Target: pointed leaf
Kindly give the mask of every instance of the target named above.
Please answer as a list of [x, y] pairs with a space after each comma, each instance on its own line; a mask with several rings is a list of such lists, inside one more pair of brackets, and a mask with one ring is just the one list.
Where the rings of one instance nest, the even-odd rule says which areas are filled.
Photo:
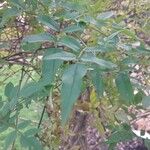
[[44, 15], [40, 16], [37, 18], [39, 22], [40, 21], [43, 25], [45, 25], [50, 28], [56, 31], [59, 31], [59, 24], [54, 20], [48, 16]]
[[97, 18], [98, 19], [103, 19], [103, 20], [111, 18], [113, 15], [114, 17], [115, 12], [113, 11], [107, 11], [109, 12], [104, 12], [98, 15]]
[[21, 48], [25, 51], [34, 51], [40, 48], [41, 47], [41, 43], [34, 43], [24, 42], [22, 43], [21, 44]]
[[51, 35], [47, 33], [39, 33], [41, 34], [29, 35], [22, 39], [24, 40], [21, 42], [27, 42], [32, 43], [37, 42], [41, 42], [54, 41], [55, 40], [54, 36]]
[[59, 44], [64, 45], [69, 48], [70, 48], [75, 51], [76, 51], [80, 50], [81, 46], [79, 42], [79, 41], [74, 38], [70, 36], [66, 36], [62, 37], [59, 41]]
[[131, 133], [133, 132], [129, 130], [130, 131], [124, 130], [119, 130], [121, 131], [114, 132], [108, 139], [107, 143], [109, 144], [116, 143], [116, 144], [122, 141], [132, 140], [131, 139], [135, 136]]
[[113, 69], [118, 66], [116, 66], [116, 65], [108, 61], [106, 61], [102, 59], [100, 59], [92, 55], [83, 55], [81, 58], [81, 60], [85, 62], [89, 62], [94, 63], [100, 66], [102, 70], [103, 69]]
[[72, 25], [71, 25], [65, 28], [64, 31], [64, 32], [69, 33], [80, 31], [83, 31], [83, 28], [81, 26], [74, 24]]
[[117, 76], [116, 81], [116, 83], [118, 90], [120, 94], [121, 99], [127, 104], [131, 104], [133, 102], [134, 98], [133, 89], [129, 78], [127, 74], [123, 73], [121, 73]]
[[44, 86], [48, 84], [46, 83], [42, 80], [38, 81], [40, 82], [32, 82], [25, 85], [20, 91], [20, 96], [26, 98], [34, 94], [43, 90], [44, 90]]
[[81, 64], [75, 64], [68, 67], [64, 72], [62, 79], [62, 83], [63, 83], [61, 91], [61, 101], [62, 113], [61, 111], [62, 117], [62, 123], [65, 124], [68, 119], [69, 116], [72, 109], [73, 105], [76, 101], [80, 93], [81, 87], [82, 79], [86, 73], [87, 70], [85, 66]]
[[102, 76], [99, 70], [97, 69], [99, 68], [95, 68], [94, 71], [91, 72], [92, 81], [96, 90], [97, 95], [98, 97], [103, 96], [104, 90], [104, 84]]
[[56, 53], [45, 57], [45, 60], [54, 60], [55, 59], [69, 61], [76, 60], [76, 55], [75, 55], [71, 53], [62, 51], [63, 52]]
[[50, 57], [51, 59], [51, 55], [58, 53], [62, 51], [63, 50], [55, 48], [51, 48], [47, 50], [44, 55], [42, 63], [42, 76], [43, 80], [47, 80], [48, 83], [52, 83], [56, 74], [57, 71], [60, 66], [63, 62], [62, 60], [57, 60], [47, 59]]
[[14, 86], [10, 81], [5, 87], [5, 96], [10, 97], [8, 98], [12, 98], [12, 94], [11, 94], [13, 90]]

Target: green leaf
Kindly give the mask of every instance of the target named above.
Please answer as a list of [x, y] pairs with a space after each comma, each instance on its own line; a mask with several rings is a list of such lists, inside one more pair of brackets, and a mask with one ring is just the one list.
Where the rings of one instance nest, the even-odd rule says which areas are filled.
[[137, 39], [135, 32], [132, 31], [128, 29], [123, 29], [122, 32], [123, 33], [128, 36], [134, 39]]
[[5, 86], [5, 96], [6, 96], [10, 98], [12, 98], [12, 90], [14, 93], [13, 88], [14, 90], [14, 85], [10, 82]]
[[105, 70], [106, 69], [113, 69], [117, 67], [117, 66], [109, 61], [108, 61], [101, 59], [98, 58], [92, 55], [83, 55], [81, 58], [81, 60], [85, 62], [89, 62], [94, 63], [100, 66], [100, 68]]
[[65, 36], [61, 37], [61, 39], [59, 40], [59, 44], [64, 45], [69, 48], [70, 48], [75, 51], [76, 51], [80, 50], [81, 46], [79, 42], [79, 41], [74, 38], [70, 36]]
[[59, 24], [54, 20], [48, 16], [44, 15], [40, 16], [38, 16], [37, 20], [38, 18], [38, 22], [39, 21], [44, 25], [56, 31], [59, 31]]
[[99, 68], [95, 68], [91, 73], [92, 81], [95, 87], [96, 91], [98, 97], [103, 96], [104, 90], [104, 84], [101, 72], [97, 69]]
[[5, 95], [7, 92], [7, 96], [10, 96], [8, 97], [9, 99], [8, 98], [9, 104], [7, 105], [9, 105], [8, 109], [6, 107], [6, 110], [10, 111], [9, 110], [13, 110], [18, 101], [18, 95], [17, 94], [18, 90], [18, 86], [14, 87], [12, 83], [8, 83], [6, 88], [5, 91]]
[[19, 130], [22, 129], [26, 128], [31, 122], [31, 120], [26, 120], [18, 124], [18, 128]]
[[46, 81], [41, 80], [38, 82], [32, 82], [25, 85], [20, 91], [20, 96], [26, 98], [34, 94], [43, 90], [44, 90], [44, 86], [47, 85]]
[[35, 128], [31, 128], [29, 129], [24, 132], [25, 137], [26, 136], [32, 136], [36, 135], [39, 131], [39, 129]]
[[3, 107], [4, 103], [4, 101], [2, 101], [2, 96], [0, 96], [0, 109]]
[[76, 55], [73, 54], [68, 52], [62, 51], [61, 52], [50, 55], [45, 57], [44, 59], [47, 60], [54, 60], [55, 59], [67, 61], [71, 61], [76, 60]]
[[61, 94], [61, 106], [62, 110], [61, 114], [62, 118], [62, 123], [65, 124], [68, 119], [74, 103], [75, 103], [80, 93], [81, 87], [82, 79], [86, 73], [87, 69], [84, 65], [80, 64], [74, 64], [68, 67], [64, 72], [62, 79], [62, 83]]
[[120, 94], [121, 99], [127, 104], [131, 104], [133, 102], [134, 98], [133, 89], [129, 78], [127, 74], [125, 73], [121, 73], [117, 76], [116, 81], [116, 83], [118, 90]]
[[6, 23], [7, 23], [8, 20], [13, 17], [16, 16], [20, 15], [21, 11], [16, 8], [17, 7], [11, 7], [13, 8], [8, 8], [4, 13], [2, 17], [2, 21], [0, 23], [0, 27], [4, 25]]
[[105, 20], [110, 18], [115, 15], [115, 12], [113, 11], [107, 11], [109, 12], [104, 12], [99, 14], [97, 17], [97, 19], [101, 19]]
[[139, 91], [139, 92], [135, 94], [134, 98], [134, 102], [133, 100], [134, 104], [138, 104], [142, 102], [142, 99], [144, 95], [144, 92], [143, 91]]
[[42, 150], [43, 149], [41, 145], [37, 139], [35, 138], [37, 137], [32, 136], [34, 137], [29, 137], [22, 134], [20, 138], [20, 140], [21, 146], [29, 149], [36, 150]]
[[120, 130], [122, 131], [117, 131], [115, 132], [109, 137], [107, 142], [105, 143], [109, 144], [116, 143], [116, 144], [122, 141], [126, 141], [132, 139], [134, 137], [132, 133], [132, 131], [128, 130], [130, 131], [124, 130]]
[[55, 48], [51, 48], [47, 50], [44, 54], [44, 55], [42, 63], [42, 76], [43, 80], [47, 80], [48, 83], [52, 83], [56, 74], [58, 69], [63, 62], [62, 60], [50, 60], [46, 58], [49, 57], [54, 54], [57, 53], [61, 52], [63, 50]]
[[23, 43], [22, 42], [21, 47], [24, 51], [34, 51], [40, 48], [41, 47], [41, 43]]
[[144, 142], [145, 146], [149, 149], [150, 149], [150, 139], [145, 139]]
[[65, 28], [64, 31], [64, 32], [69, 33], [80, 31], [83, 31], [83, 28], [80, 26], [76, 24], [72, 24], [74, 25], [71, 25]]
[[79, 12], [72, 11], [74, 12], [67, 12], [63, 14], [63, 17], [67, 19], [73, 19], [73, 20], [78, 18], [80, 16]]
[[51, 35], [47, 33], [39, 33], [41, 34], [29, 35], [25, 37], [24, 37], [22, 42], [34, 43], [35, 42], [45, 42], [49, 41], [47, 42], [54, 41], [55, 40], [54, 36]]
[[8, 150], [9, 146], [14, 142], [17, 136], [17, 131], [14, 131], [10, 132], [7, 136], [5, 140], [5, 145], [4, 149], [7, 150]]
[[150, 96], [144, 96], [142, 100], [142, 106], [145, 108], [150, 108]]
[[5, 131], [9, 128], [9, 125], [7, 124], [0, 124], [0, 133], [1, 133]]

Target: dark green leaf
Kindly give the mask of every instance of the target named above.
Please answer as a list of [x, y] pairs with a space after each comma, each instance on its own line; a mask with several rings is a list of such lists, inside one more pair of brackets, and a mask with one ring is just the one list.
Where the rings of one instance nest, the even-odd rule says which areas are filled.
[[136, 95], [135, 93], [134, 99], [133, 103], [134, 101], [134, 104], [138, 104], [142, 102], [142, 99], [144, 95], [144, 92], [143, 91], [139, 91]]
[[61, 49], [51, 48], [52, 49], [48, 49], [45, 53], [43, 58], [42, 67], [42, 77], [45, 81], [46, 79], [48, 83], [52, 83], [56, 74], [56, 73], [58, 69], [62, 63], [62, 60], [50, 60], [46, 58], [49, 57], [54, 54], [57, 53], [61, 52], [62, 51]]
[[34, 94], [43, 90], [44, 90], [44, 86], [48, 84], [46, 82], [48, 81], [42, 81], [42, 79], [40, 83], [40, 81], [38, 82], [32, 82], [25, 85], [20, 91], [20, 96], [26, 98]]
[[99, 68], [95, 68], [91, 73], [93, 83], [95, 87], [96, 91], [98, 97], [103, 96], [104, 90], [104, 84], [103, 79], [101, 73], [98, 69]]
[[83, 76], [85, 75], [87, 70], [85, 66], [81, 64], [75, 64], [68, 67], [64, 72], [62, 79], [63, 85], [62, 84], [61, 95], [61, 104], [62, 110], [61, 114], [62, 118], [62, 123], [65, 124], [68, 119], [69, 116], [71, 112], [73, 104], [75, 103], [80, 93], [82, 80]]
[[40, 16], [37, 18], [39, 22], [40, 21], [43, 25], [45, 25], [50, 28], [56, 31], [59, 31], [59, 24], [54, 20], [48, 16], [44, 15]]
[[5, 96], [6, 96], [10, 98], [12, 98], [12, 90], [14, 93], [13, 88], [14, 90], [14, 85], [10, 82], [5, 86]]
[[145, 146], [149, 149], [150, 149], [150, 139], [145, 139], [144, 142]]
[[34, 51], [40, 48], [41, 47], [41, 43], [22, 43], [21, 46], [24, 51]]
[[131, 130], [127, 131], [128, 130], [120, 130], [122, 131], [117, 131], [112, 134], [108, 139], [107, 144], [109, 144], [116, 143], [116, 144], [122, 141], [126, 141], [132, 139], [134, 136]]
[[129, 78], [127, 74], [125, 73], [121, 73], [117, 76], [116, 81], [116, 83], [118, 90], [120, 94], [121, 99], [127, 104], [131, 104], [133, 102], [134, 98], [133, 89]]
[[75, 51], [76, 51], [80, 50], [81, 46], [79, 42], [79, 41], [74, 38], [70, 36], [65, 36], [61, 37], [61, 39], [59, 40], [59, 44], [64, 45], [69, 48], [70, 48]]

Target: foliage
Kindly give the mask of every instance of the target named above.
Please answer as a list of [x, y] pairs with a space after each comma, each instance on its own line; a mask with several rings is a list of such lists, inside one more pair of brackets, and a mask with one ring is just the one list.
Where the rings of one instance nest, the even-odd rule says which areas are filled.
[[[104, 111], [107, 119], [104, 122], [104, 126], [110, 130], [115, 130], [107, 142], [110, 146], [115, 144], [120, 141], [132, 138], [133, 134], [122, 127], [114, 128], [122, 122], [129, 123], [123, 115], [117, 118], [117, 113], [121, 111], [128, 115], [127, 107], [131, 105], [139, 105], [142, 107], [150, 107], [148, 94], [144, 91], [146, 86], [150, 83], [150, 80], [147, 74], [149, 73], [149, 61], [150, 51], [145, 38], [141, 38], [139, 34], [145, 25], [139, 24], [137, 20], [135, 29], [124, 20], [130, 15], [125, 12], [120, 16], [118, 12], [111, 9], [109, 1], [102, 2], [98, 0], [94, 2], [90, 0], [87, 1], [49, 0], [38, 1], [34, 0], [8, 0], [4, 6], [0, 10], [1, 17], [0, 28], [2, 42], [0, 44], [2, 51], [0, 61], [2, 64], [1, 69], [5, 66], [11, 67], [16, 63], [21, 69], [20, 76], [16, 85], [11, 82], [5, 85], [4, 95], [0, 103], [0, 131], [3, 132], [11, 127], [12, 131], [7, 136], [5, 143], [5, 149], [11, 146], [14, 147], [16, 140], [19, 138], [22, 147], [30, 149], [43, 149], [39, 136], [40, 130], [41, 120], [40, 119], [38, 128], [28, 128], [29, 121], [21, 122], [19, 116], [24, 107], [30, 107], [31, 103], [41, 101], [44, 105], [44, 112], [47, 104], [50, 103], [50, 111], [59, 115], [53, 117], [54, 121], [60, 128], [68, 124], [71, 117], [72, 110], [78, 99], [84, 90], [89, 87], [97, 93], [95, 97], [96, 102], [89, 101], [92, 108], [91, 112], [98, 106], [103, 107], [109, 111]], [[136, 70], [135, 66], [139, 66], [147, 73], [144, 77], [144, 81], [140, 84], [132, 74]], [[55, 95], [60, 101], [55, 102]], [[15, 39], [13, 44], [9, 38]], [[127, 8], [128, 1], [124, 4]], [[143, 95], [137, 95], [140, 91]], [[116, 139], [116, 136], [120, 136], [120, 139]], [[133, 13], [136, 10], [139, 8], [134, 8]], [[34, 79], [35, 73], [38, 77]], [[56, 140], [59, 136], [56, 133]]]

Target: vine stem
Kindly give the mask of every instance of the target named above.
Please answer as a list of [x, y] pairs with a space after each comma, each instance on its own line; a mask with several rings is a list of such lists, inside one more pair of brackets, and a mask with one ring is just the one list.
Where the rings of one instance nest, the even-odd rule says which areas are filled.
[[[44, 105], [41, 115], [38, 125], [38, 127], [39, 129], [42, 122], [46, 108], [46, 105]], [[50, 96], [47, 96], [46, 101], [48, 101], [49, 97]]]

